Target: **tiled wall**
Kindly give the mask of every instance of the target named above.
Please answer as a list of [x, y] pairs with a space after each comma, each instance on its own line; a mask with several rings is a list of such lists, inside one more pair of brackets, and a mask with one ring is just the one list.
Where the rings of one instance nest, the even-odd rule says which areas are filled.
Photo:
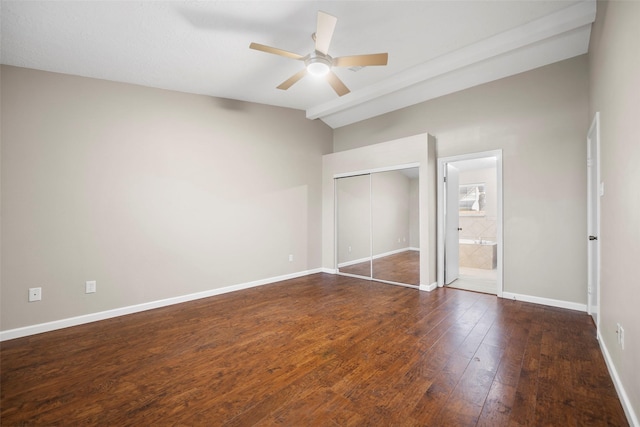
[[479, 239], [496, 241], [496, 218], [489, 218], [485, 216], [460, 216], [459, 221], [459, 225], [462, 229], [459, 233], [459, 239], [472, 239], [474, 240]]

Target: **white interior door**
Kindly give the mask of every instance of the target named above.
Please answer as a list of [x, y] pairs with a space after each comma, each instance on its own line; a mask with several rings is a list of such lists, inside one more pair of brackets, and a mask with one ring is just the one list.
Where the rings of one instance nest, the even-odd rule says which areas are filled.
[[445, 175], [446, 179], [445, 184], [445, 267], [445, 285], [448, 285], [459, 278], [459, 170], [454, 166], [449, 163], [445, 163]]
[[599, 315], [600, 283], [600, 198], [603, 194], [603, 190], [600, 178], [599, 145], [599, 113], [596, 113], [587, 137], [588, 161], [588, 188], [587, 192], [588, 202], [587, 210], [588, 222], [588, 290], [588, 312], [592, 317], [597, 328], [598, 327]]

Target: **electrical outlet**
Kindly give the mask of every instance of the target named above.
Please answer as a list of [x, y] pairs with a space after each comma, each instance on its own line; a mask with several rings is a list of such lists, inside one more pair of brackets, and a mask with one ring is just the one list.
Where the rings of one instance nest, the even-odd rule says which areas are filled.
[[97, 289], [97, 283], [94, 279], [93, 281], [86, 281], [85, 284], [85, 293], [95, 293]]
[[35, 288], [29, 288], [28, 299], [29, 303], [30, 302], [40, 301], [42, 298], [42, 289], [41, 287], [37, 287]]
[[293, 260], [293, 256], [291, 253], [289, 256], [289, 262], [292, 262]]

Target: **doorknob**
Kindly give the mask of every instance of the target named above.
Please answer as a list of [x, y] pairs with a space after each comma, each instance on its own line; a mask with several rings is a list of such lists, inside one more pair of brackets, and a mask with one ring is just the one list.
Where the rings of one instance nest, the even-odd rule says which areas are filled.
[[456, 230], [461, 231], [462, 231], [462, 227], [461, 229], [460, 227]]
[[597, 240], [597, 236], [591, 236], [593, 235], [589, 236], [589, 240]]

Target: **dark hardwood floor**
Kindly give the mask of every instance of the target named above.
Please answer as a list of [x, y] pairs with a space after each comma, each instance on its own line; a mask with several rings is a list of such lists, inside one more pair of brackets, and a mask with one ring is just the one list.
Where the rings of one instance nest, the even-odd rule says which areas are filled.
[[583, 313], [503, 299], [483, 294], [443, 288], [427, 293], [413, 289], [339, 276], [320, 274], [1, 343], [1, 425], [94, 425], [125, 426], [194, 425], [383, 426], [501, 426], [505, 425], [558, 426], [628, 425], [600, 352], [591, 319]]

